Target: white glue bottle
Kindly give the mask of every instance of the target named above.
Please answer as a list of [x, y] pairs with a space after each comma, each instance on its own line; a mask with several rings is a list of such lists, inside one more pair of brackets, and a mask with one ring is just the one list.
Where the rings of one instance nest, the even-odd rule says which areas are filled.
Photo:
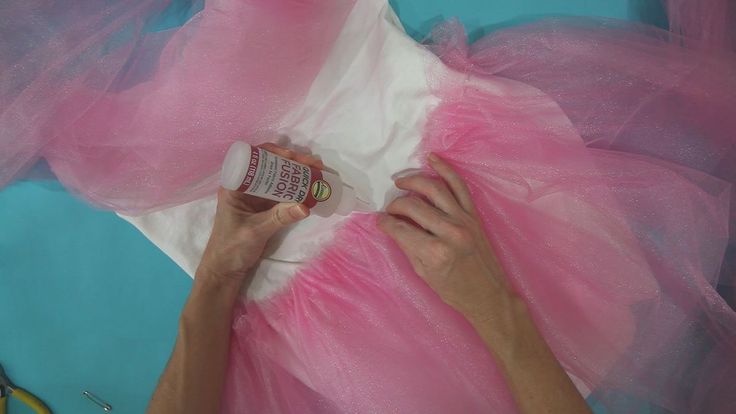
[[345, 216], [355, 210], [366, 211], [370, 209], [369, 205], [357, 197], [354, 189], [342, 182], [338, 175], [302, 164], [238, 140], [229, 148], [224, 161], [221, 174], [221, 184], [224, 188], [279, 202], [292, 202], [304, 204], [316, 215], [326, 217], [336, 214]]

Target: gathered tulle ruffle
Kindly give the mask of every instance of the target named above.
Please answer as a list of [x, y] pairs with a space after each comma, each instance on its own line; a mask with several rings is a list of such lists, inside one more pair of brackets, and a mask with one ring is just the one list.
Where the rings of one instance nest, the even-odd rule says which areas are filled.
[[[451, 162], [467, 181], [482, 217], [483, 225], [516, 291], [527, 300], [536, 322], [558, 358], [579, 386], [610, 412], [632, 412], [632, 401], [645, 401], [672, 412], [736, 413], [736, 315], [714, 288], [732, 282], [736, 261], [734, 244], [736, 161], [736, 75], [733, 54], [724, 47], [692, 47], [671, 33], [632, 23], [577, 18], [555, 19], [498, 31], [469, 45], [460, 25], [452, 22], [435, 30], [431, 49], [463, 76], [447, 76], [443, 67], [432, 80], [438, 104], [429, 116], [420, 152], [434, 151]], [[188, 3], [176, 24], [160, 19], [172, 5], [162, 0], [119, 1], [3, 1], [0, 10], [0, 186], [7, 184], [42, 156], [62, 183], [96, 205], [132, 214], [196, 199], [213, 191], [224, 151], [233, 140], [269, 141], [281, 118], [305, 96], [337, 37], [354, 1], [220, 0]], [[285, 290], [264, 301], [243, 304], [236, 311], [225, 402], [225, 412], [282, 413], [404, 412], [439, 413], [514, 412], [514, 404], [494, 361], [470, 327], [417, 277], [399, 249], [377, 230], [374, 216], [352, 217], [329, 247], [297, 273]]]
[[[493, 246], [514, 287], [528, 302], [536, 322], [555, 353], [582, 391], [591, 390], [595, 399], [612, 412], [626, 412], [626, 406], [637, 398], [677, 412], [729, 412], [734, 408], [726, 376], [736, 368], [736, 316], [711, 286], [728, 238], [728, 183], [700, 172], [641, 156], [586, 147], [573, 127], [547, 97], [513, 81], [471, 82], [461, 85], [445, 85], [442, 104], [431, 113], [422, 151], [433, 151], [450, 161], [467, 181]], [[413, 271], [400, 250], [376, 229], [374, 216], [358, 216], [343, 228], [333, 244], [297, 274], [286, 290], [265, 301], [244, 305], [236, 313], [225, 412], [382, 412], [465, 413], [514, 412], [514, 405], [495, 363], [467, 323], [437, 298]]]
[[[547, 19], [547, 20], [499, 31], [468, 45], [462, 26], [456, 21], [439, 26], [433, 33], [431, 48], [448, 64], [456, 69], [481, 76], [499, 76], [520, 81], [540, 89], [557, 102], [590, 148], [608, 149], [644, 155], [702, 171], [731, 183], [736, 183], [736, 121], [736, 111], [736, 54], [724, 49], [685, 47], [683, 38], [650, 26], [614, 20], [577, 18]], [[731, 240], [718, 282], [725, 286], [736, 286], [736, 192], [731, 193]]]
[[[301, 100], [318, 73], [352, 6], [353, 0], [314, 1], [260, 0], [195, 2], [179, 11], [166, 9], [183, 4], [152, 0], [119, 2], [79, 1], [9, 1], [0, 5], [1, 32], [0, 41], [0, 69], [3, 73], [0, 99], [0, 187], [28, 169], [40, 157], [45, 158], [61, 183], [96, 205], [131, 215], [196, 199], [215, 192], [220, 162], [229, 144], [240, 138], [255, 143], [274, 139], [274, 131], [282, 117]], [[178, 13], [183, 16], [181, 26], [164, 19]]]
[[724, 49], [736, 52], [736, 4], [731, 0], [706, 0], [702, 1], [684, 0], [661, 0], [665, 7], [670, 31], [678, 36], [677, 41], [695, 47], [713, 49]]

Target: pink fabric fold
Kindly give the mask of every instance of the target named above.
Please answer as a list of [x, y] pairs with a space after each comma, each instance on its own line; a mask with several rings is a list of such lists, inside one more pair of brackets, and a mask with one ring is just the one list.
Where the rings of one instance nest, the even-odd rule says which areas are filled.
[[[736, 183], [736, 124], [736, 70], [736, 55], [724, 49], [706, 49], [683, 46], [683, 38], [650, 26], [614, 20], [565, 18], [548, 20], [496, 32], [468, 46], [462, 26], [457, 22], [446, 23], [434, 31], [432, 49], [449, 65], [463, 71], [481, 76], [495, 75], [525, 82], [550, 95], [562, 108], [589, 147], [607, 149], [645, 155], [702, 171], [732, 183]], [[736, 285], [736, 191], [731, 198], [731, 240], [719, 279], [722, 285]], [[693, 2], [707, 8], [706, 2]]]
[[[428, 66], [438, 104], [429, 116], [418, 157], [431, 150], [450, 161], [468, 183], [488, 235], [512, 285], [528, 303], [541, 332], [579, 387], [610, 412], [630, 412], [640, 399], [675, 413], [736, 413], [736, 315], [714, 288], [733, 279], [734, 194], [730, 187], [736, 180], [736, 86], [735, 57], [724, 48], [695, 48], [673, 34], [636, 24], [579, 18], [550, 20], [499, 31], [469, 46], [460, 24], [450, 23], [436, 29], [431, 49], [461, 76]], [[233, 140], [266, 141], [283, 116], [306, 96], [353, 5], [353, 1], [213, 0], [181, 27], [156, 29], [152, 23], [169, 2], [148, 0], [120, 2], [32, 0], [0, 3], [0, 187], [24, 171], [40, 156], [46, 159], [61, 183], [96, 205], [126, 213], [139, 213], [211, 194], [224, 151]], [[265, 300], [241, 304], [236, 310], [224, 411], [235, 413], [514, 413], [515, 407], [496, 362], [464, 319], [442, 303], [413, 271], [400, 250], [376, 229], [374, 215], [353, 216], [320, 255], [303, 267], [284, 290]], [[679, 32], [690, 34], [689, 24], [681, 21]]]
[[216, 175], [228, 144], [245, 137], [255, 142], [269, 141], [280, 119], [303, 98], [322, 65], [353, 5], [353, 0], [315, 1], [260, 0], [232, 1], [222, 0], [206, 1], [203, 9], [182, 26], [155, 32], [150, 23], [169, 3], [164, 1], [142, 0], [134, 2], [16, 2], [0, 5], [3, 33], [0, 43], [2, 78], [0, 93], [0, 186], [6, 184], [42, 156], [65, 186], [98, 206], [132, 214], [196, 199], [213, 192], [217, 185]]
[[[431, 114], [422, 151], [434, 151], [451, 161], [468, 183], [491, 241], [515, 289], [527, 300], [540, 329], [565, 368], [611, 412], [624, 412], [637, 397], [676, 412], [692, 412], [708, 406], [709, 412], [722, 413], [733, 411], [732, 385], [724, 381], [736, 367], [736, 316], [711, 286], [727, 241], [729, 186], [725, 182], [696, 171], [636, 155], [587, 147], [548, 97], [517, 83], [498, 81], [490, 94], [476, 82], [443, 86], [443, 103]], [[359, 216], [343, 228], [329, 248], [297, 274], [286, 290], [267, 300], [243, 305], [236, 313], [225, 412], [314, 413], [329, 412], [515, 413], [515, 408], [495, 362], [466, 322], [440, 301], [414, 273], [399, 249], [377, 230], [374, 216]]]

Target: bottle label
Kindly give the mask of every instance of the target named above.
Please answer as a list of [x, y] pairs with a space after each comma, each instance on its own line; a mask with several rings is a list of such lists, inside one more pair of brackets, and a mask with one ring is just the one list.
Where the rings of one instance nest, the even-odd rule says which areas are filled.
[[251, 147], [251, 155], [246, 175], [238, 190], [239, 191], [259, 197], [280, 202], [292, 202], [301, 203], [310, 208], [314, 207], [317, 202], [326, 201], [330, 197], [332, 190], [329, 184], [323, 180], [321, 171], [291, 160], [282, 157], [257, 147]]

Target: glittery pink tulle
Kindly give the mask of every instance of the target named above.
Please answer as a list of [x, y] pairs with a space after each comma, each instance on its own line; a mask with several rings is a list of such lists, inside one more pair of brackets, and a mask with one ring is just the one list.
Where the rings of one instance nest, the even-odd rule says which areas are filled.
[[[460, 70], [479, 75], [496, 75], [524, 82], [540, 89], [559, 103], [589, 147], [610, 149], [646, 155], [703, 171], [736, 184], [736, 110], [736, 54], [722, 48], [682, 47], [683, 38], [649, 26], [615, 20], [557, 19], [500, 31], [468, 46], [461, 24], [454, 22], [439, 27], [433, 34], [433, 49], [448, 64]], [[736, 192], [732, 192], [731, 240], [720, 278], [722, 285], [736, 285]], [[703, 12], [711, 2], [689, 2], [699, 4]], [[736, 294], [732, 299], [736, 305]]]
[[201, 10], [180, 27], [168, 27], [156, 18], [172, 14], [169, 1], [145, 0], [103, 2], [94, 0], [56, 1], [7, 1], [0, 4], [0, 82], [0, 187], [27, 169], [40, 156], [45, 158], [62, 184], [98, 205], [123, 212], [134, 213], [191, 200], [213, 192], [217, 184], [216, 175], [225, 150], [235, 139], [267, 140], [277, 121], [305, 94], [322, 65], [353, 4], [352, 0], [317, 1], [259, 0], [207, 0]]
[[[714, 289], [732, 273], [733, 254], [721, 265], [729, 240], [731, 185], [736, 179], [736, 75], [733, 55], [721, 48], [690, 48], [668, 33], [619, 21], [554, 20], [503, 30], [468, 46], [460, 25], [446, 25], [436, 31], [432, 48], [448, 65], [467, 74], [463, 83], [452, 77], [433, 77], [439, 104], [429, 116], [420, 152], [435, 151], [450, 161], [469, 184], [487, 232], [514, 288], [527, 300], [537, 324], [564, 367], [596, 403], [613, 413], [635, 412], [642, 400], [675, 413], [736, 413], [736, 315]], [[169, 2], [133, 0], [123, 2], [31, 0], [0, 2], [0, 185], [6, 184], [42, 156], [66, 186], [100, 206], [131, 213], [191, 200], [211, 191], [224, 150], [236, 138], [263, 140], [282, 115], [299, 102], [314, 80], [352, 5], [352, 1], [212, 0], [180, 27], [153, 24]], [[354, 216], [317, 258], [304, 266], [284, 290], [265, 300], [241, 305], [236, 311], [224, 412], [239, 413], [514, 413], [514, 404], [495, 363], [467, 323], [447, 306], [416, 276], [400, 250], [376, 229], [374, 216]]]
[[679, 40], [692, 46], [719, 49], [729, 49], [736, 53], [736, 4], [733, 0], [662, 0], [666, 9], [670, 32], [684, 36]]
[[230, 370], [225, 397], [226, 413], [446, 413], [451, 412], [474, 413], [488, 412], [491, 406], [510, 413], [513, 406], [491, 357], [466, 322], [448, 309], [413, 272], [403, 254], [376, 228], [374, 215], [354, 218], [337, 236], [334, 247], [326, 249], [321, 257], [297, 275], [286, 291], [269, 300], [244, 306], [237, 310], [230, 356]]
[[[514, 287], [528, 301], [536, 321], [562, 365], [597, 405], [612, 413], [637, 412], [644, 403], [676, 413], [731, 413], [736, 409], [732, 396], [736, 391], [736, 315], [715, 289], [728, 240], [730, 182], [690, 167], [716, 174], [720, 158], [730, 156], [724, 131], [701, 122], [732, 102], [716, 88], [732, 82], [727, 73], [710, 68], [719, 77], [702, 80], [699, 85], [673, 84], [686, 52], [670, 51], [664, 40], [629, 39], [622, 44], [616, 66], [588, 66], [584, 56], [576, 73], [588, 87], [597, 74], [606, 73], [600, 93], [572, 83], [572, 59], [556, 72], [535, 59], [544, 81], [560, 80], [559, 89], [590, 94], [552, 95], [571, 109], [572, 124], [560, 121], [557, 109], [545, 94], [521, 93], [525, 87], [493, 78], [477, 60], [469, 60], [460, 31], [434, 45], [444, 59], [459, 68], [496, 82], [488, 93], [478, 79], [460, 85], [437, 78], [442, 104], [430, 115], [422, 151], [434, 150], [452, 162], [469, 184], [491, 241]], [[294, 278], [286, 290], [265, 301], [243, 305], [236, 313], [225, 412], [320, 413], [367, 412], [478, 413], [514, 411], [514, 405], [494, 362], [467, 325], [422, 284], [398, 249], [377, 230], [373, 217], [357, 217], [341, 230], [334, 243]], [[500, 68], [513, 67], [516, 56], [544, 55], [544, 37], [573, 30], [577, 40], [567, 38], [568, 58], [592, 53], [591, 36], [604, 55], [615, 39], [574, 24], [544, 23], [550, 31], [535, 38], [536, 25], [496, 35], [529, 47], [501, 47], [505, 60], [491, 61]], [[676, 89], [648, 87], [631, 96], [638, 101], [664, 99], [662, 95], [690, 92], [700, 110], [664, 129], [665, 113], [632, 122], [637, 113], [621, 119], [623, 94], [602, 95], [626, 87], [635, 75], [652, 75], [635, 81], [661, 82]], [[694, 164], [668, 161], [666, 152], [621, 151], [610, 146], [628, 128], [636, 129], [635, 143], [663, 148], [680, 143], [688, 124], [700, 134], [690, 136], [692, 150], [711, 155], [716, 161], [693, 155]], [[640, 49], [663, 49], [658, 59], [641, 62], [619, 58]], [[490, 38], [475, 46], [470, 56], [491, 57]], [[673, 70], [656, 78], [652, 65], [672, 65]], [[596, 148], [591, 137], [608, 142]]]
[[[736, 316], [712, 287], [728, 236], [728, 183], [703, 173], [637, 155], [586, 147], [577, 133], [546, 96], [513, 82], [494, 81], [489, 94], [481, 83], [443, 84], [443, 103], [431, 114], [422, 151], [433, 150], [452, 162], [469, 184], [491, 241], [513, 285], [530, 305], [537, 323], [561, 363], [596, 402], [613, 412], [633, 412], [636, 401], [646, 401], [676, 412], [732, 413], [734, 381], [728, 381], [736, 367]], [[284, 291], [267, 300], [243, 305], [236, 313], [225, 412], [314, 413], [378, 412], [461, 413], [515, 412], [514, 404], [494, 362], [467, 324], [445, 305], [423, 284], [394, 244], [376, 229], [374, 216], [354, 217], [322, 255], [304, 268]]]

